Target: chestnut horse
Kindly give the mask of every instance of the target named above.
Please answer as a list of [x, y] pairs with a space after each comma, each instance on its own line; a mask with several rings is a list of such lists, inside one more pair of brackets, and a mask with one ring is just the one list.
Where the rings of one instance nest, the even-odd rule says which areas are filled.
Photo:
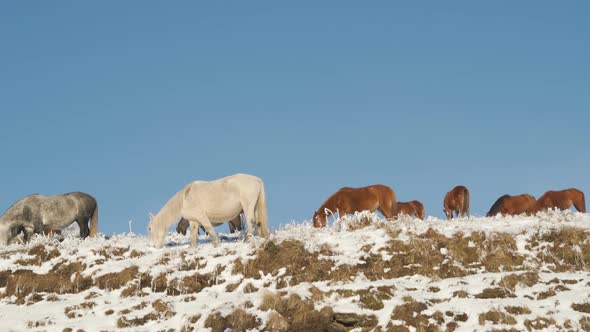
[[503, 216], [510, 215], [519, 215], [526, 212], [531, 205], [535, 203], [535, 198], [528, 194], [522, 194], [513, 196], [509, 195], [504, 195], [497, 199], [490, 209], [486, 216], [491, 217], [496, 215], [500, 212]]
[[449, 220], [453, 218], [453, 211], [456, 217], [470, 215], [469, 207], [470, 203], [470, 199], [469, 190], [464, 186], [458, 185], [450, 191], [446, 193], [444, 200], [444, 211], [447, 218]]
[[529, 208], [526, 212], [530, 215], [533, 215], [543, 210], [557, 208], [561, 210], [566, 210], [574, 206], [578, 212], [586, 213], [585, 198], [583, 191], [573, 188], [558, 191], [547, 191], [533, 204]]
[[414, 216], [418, 218], [423, 220], [425, 217], [425, 210], [423, 205], [420, 201], [416, 200], [412, 200], [414, 201], [404, 202], [398, 202], [398, 210], [400, 214], [402, 213], [410, 216]]
[[340, 189], [325, 201], [314, 214], [312, 219], [315, 227], [326, 227], [328, 214], [333, 214], [338, 213], [341, 218], [344, 215], [367, 210], [373, 212], [377, 210], [383, 214], [386, 218], [390, 219], [398, 214], [398, 210], [396, 198], [394, 191], [390, 188], [384, 185], [379, 184], [360, 188], [355, 188], [345, 187]]

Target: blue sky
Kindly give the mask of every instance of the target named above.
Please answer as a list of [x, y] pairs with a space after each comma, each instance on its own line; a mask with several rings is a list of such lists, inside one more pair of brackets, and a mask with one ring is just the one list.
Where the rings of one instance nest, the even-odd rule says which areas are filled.
[[392, 187], [401, 201], [418, 199], [424, 202], [428, 215], [442, 217], [443, 194], [458, 183], [470, 187], [473, 214], [483, 215], [499, 195], [529, 193], [539, 197], [546, 190], [573, 187], [590, 193], [589, 115], [590, 89], [590, 5], [583, 1], [406, 2], [300, 1], [290, 3], [222, 1], [205, 4], [196, 2], [104, 1], [94, 3], [70, 1], [34, 2], [0, 2], [0, 146], [2, 165], [0, 173], [0, 210], [4, 211], [17, 199], [32, 193], [54, 194], [81, 190], [96, 196], [100, 205], [100, 230], [108, 234], [127, 231], [131, 219], [135, 232], [144, 233], [150, 211], [157, 212], [170, 196], [190, 181], [213, 179], [238, 172], [254, 174], [265, 180], [271, 226], [309, 219], [317, 207], [338, 188], [382, 183]]

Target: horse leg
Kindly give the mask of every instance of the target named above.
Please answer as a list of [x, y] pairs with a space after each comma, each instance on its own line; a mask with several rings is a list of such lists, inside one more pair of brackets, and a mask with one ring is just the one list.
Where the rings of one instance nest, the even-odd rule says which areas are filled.
[[379, 212], [385, 216], [387, 220], [389, 220], [393, 219], [392, 206], [393, 205], [391, 201], [383, 201], [385, 202], [380, 202], [379, 209], [378, 207]]
[[199, 229], [200, 227], [197, 222], [192, 219], [189, 219], [188, 221], [190, 226], [191, 246], [197, 247], [197, 237], [199, 233]]
[[244, 210], [244, 214], [245, 212], [247, 226], [248, 228], [246, 233], [245, 240], [251, 238], [253, 235], [253, 226], [255, 222], [255, 218], [254, 205], [253, 205]]
[[22, 228], [23, 234], [23, 239], [25, 243], [28, 243], [31, 237], [34, 232], [34, 228], [32, 227], [23, 226]]
[[86, 219], [82, 218], [75, 221], [78, 223], [80, 231], [80, 238], [84, 239], [85, 238], [89, 236], [90, 231], [88, 225], [88, 220], [90, 219]]
[[209, 235], [211, 238], [214, 245], [214, 246], [218, 246], [220, 242], [214, 230], [214, 228], [212, 224], [209, 219], [205, 216], [203, 217], [205, 218], [199, 219], [202, 225], [205, 230]]
[[193, 221], [195, 224], [194, 231], [195, 232], [191, 231], [191, 242], [193, 237], [195, 238], [194, 245], [196, 245], [196, 238], [199, 227], [197, 227], [197, 223], [204, 229], [206, 233], [208, 233], [211, 238], [214, 245], [217, 246], [219, 245], [219, 240], [209, 219], [205, 213], [198, 211], [188, 211], [183, 211], [182, 214], [183, 217], [187, 217], [191, 222], [191, 230], [193, 227]]

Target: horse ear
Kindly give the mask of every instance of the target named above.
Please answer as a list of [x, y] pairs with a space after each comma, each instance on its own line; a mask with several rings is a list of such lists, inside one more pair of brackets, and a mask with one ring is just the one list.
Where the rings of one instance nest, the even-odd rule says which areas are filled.
[[150, 212], [149, 215], [151, 221], [155, 216], [154, 217], [153, 213]]

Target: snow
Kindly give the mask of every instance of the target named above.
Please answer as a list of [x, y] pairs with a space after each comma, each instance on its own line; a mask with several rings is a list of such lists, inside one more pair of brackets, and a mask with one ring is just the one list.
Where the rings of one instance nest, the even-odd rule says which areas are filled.
[[[65, 327], [81, 328], [87, 331], [114, 330], [121, 311], [147, 301], [148, 306], [124, 316], [129, 318], [140, 317], [152, 311], [150, 304], [159, 299], [170, 304], [176, 314], [168, 320], [164, 318], [121, 330], [158, 330], [171, 328], [177, 330], [189, 325], [188, 318], [199, 313], [203, 316], [196, 324], [196, 330], [206, 330], [204, 323], [206, 317], [216, 310], [225, 316], [250, 301], [253, 305], [247, 312], [260, 318], [263, 327], [270, 313], [258, 309], [265, 291], [276, 292], [278, 279], [288, 275], [284, 267], [275, 275], [261, 275], [260, 279], [243, 278], [241, 274], [231, 272], [235, 260], [246, 261], [255, 257], [256, 250], [264, 245], [265, 239], [255, 238], [245, 241], [235, 235], [224, 235], [221, 244], [216, 247], [204, 236], [200, 237], [198, 247], [191, 247], [189, 237], [170, 233], [163, 249], [153, 248], [146, 237], [128, 233], [107, 238], [103, 236], [82, 240], [74, 236], [76, 230], [71, 230], [62, 242], [40, 236], [35, 237], [26, 245], [13, 244], [0, 249], [0, 271], [14, 271], [25, 268], [39, 274], [47, 274], [57, 262], [83, 262], [87, 267], [82, 274], [94, 278], [132, 266], [155, 277], [164, 272], [169, 280], [199, 274], [213, 273], [221, 282], [198, 293], [169, 296], [164, 292], [155, 292], [148, 287], [144, 289], [146, 296], [124, 298], [119, 295], [124, 288], [110, 291], [94, 287], [76, 294], [57, 294], [59, 301], [51, 302], [44, 300], [27, 306], [14, 304], [14, 298], [7, 297], [0, 299], [0, 330], [37, 330], [62, 331]], [[333, 293], [315, 304], [317, 310], [329, 305], [336, 312], [349, 312], [376, 316], [382, 328], [390, 324], [392, 309], [404, 302], [404, 297], [411, 296], [414, 300], [431, 304], [424, 313], [431, 314], [436, 311], [468, 314], [468, 320], [459, 324], [458, 331], [488, 330], [492, 328], [511, 328], [524, 329], [524, 320], [538, 317], [552, 317], [560, 324], [569, 319], [574, 328], [579, 328], [578, 320], [585, 315], [571, 308], [571, 304], [588, 302], [590, 294], [590, 274], [588, 270], [558, 273], [542, 267], [539, 282], [531, 287], [517, 286], [514, 298], [477, 299], [473, 295], [496, 284], [505, 276], [521, 272], [480, 273], [457, 278], [435, 279], [420, 275], [370, 281], [361, 273], [349, 282], [322, 281], [300, 284], [284, 289], [305, 298], [311, 298], [310, 288], [314, 287], [325, 293], [337, 290], [361, 290], [383, 286], [394, 286], [395, 290], [393, 297], [383, 301], [383, 309], [375, 310], [360, 308], [358, 296], [346, 297]], [[565, 227], [574, 227], [590, 231], [590, 214], [551, 211], [534, 216], [461, 218], [450, 221], [429, 217], [424, 221], [404, 216], [396, 221], [387, 221], [367, 212], [345, 217], [333, 226], [323, 229], [315, 229], [309, 221], [298, 224], [291, 223], [280, 228], [271, 235], [271, 240], [278, 243], [288, 240], [301, 241], [309, 252], [320, 252], [326, 245], [334, 255], [319, 258], [332, 260], [336, 266], [363, 264], [367, 252], [360, 249], [368, 246], [369, 252], [388, 260], [392, 256], [383, 252], [390, 240], [387, 229], [399, 231], [397, 240], [409, 241], [431, 229], [449, 237], [459, 233], [467, 235], [473, 232], [492, 234], [498, 232], [512, 234], [516, 240], [518, 252], [528, 257], [536, 254], [526, 247], [532, 234], [541, 234]], [[478, 317], [480, 313], [507, 306], [527, 306], [533, 313], [513, 316], [518, 320], [515, 326], [491, 325], [490, 321], [481, 326]], [[38, 266], [20, 266], [17, 261], [31, 257], [25, 252], [38, 245], [59, 249], [60, 255]], [[578, 281], [553, 296], [540, 300], [532, 300], [527, 297], [551, 289], [549, 281], [554, 279]], [[92, 309], [77, 309], [83, 316], [70, 319], [64, 313], [65, 308], [78, 305], [85, 302], [95, 302]], [[126, 248], [125, 255], [105, 260], [99, 251]], [[353, 230], [349, 227], [353, 221], [362, 218], [371, 220], [371, 226]], [[199, 261], [198, 267], [189, 271], [180, 270], [182, 263]], [[51, 325], [32, 328], [26, 324], [32, 321], [45, 321]], [[227, 292], [226, 287], [243, 279], [241, 285], [232, 292]], [[252, 293], [245, 292], [243, 287], [249, 283], [260, 290]], [[453, 293], [461, 290], [470, 293], [467, 298], [454, 297]], [[448, 250], [441, 247], [440, 253], [447, 256]], [[131, 258], [131, 251], [142, 254]], [[84, 299], [94, 292], [97, 297]], [[433, 287], [439, 288], [438, 292], [428, 291]], [[554, 325], [546, 330], [559, 330]], [[107, 310], [113, 310], [115, 314], [107, 315]]]

